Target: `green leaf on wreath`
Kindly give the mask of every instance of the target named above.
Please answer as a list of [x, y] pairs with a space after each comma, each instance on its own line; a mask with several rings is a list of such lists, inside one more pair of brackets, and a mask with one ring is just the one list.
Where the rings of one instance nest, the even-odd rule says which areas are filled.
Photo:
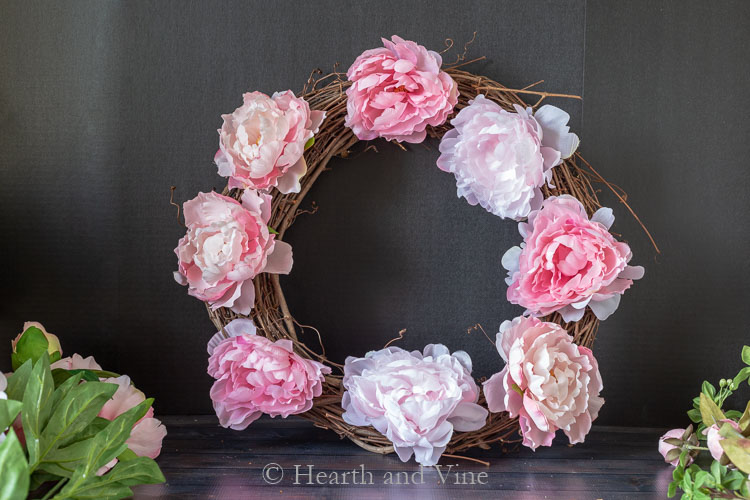
[[310, 149], [309, 148], [313, 145], [315, 141], [315, 137], [311, 137], [305, 144], [304, 146], [304, 150]]

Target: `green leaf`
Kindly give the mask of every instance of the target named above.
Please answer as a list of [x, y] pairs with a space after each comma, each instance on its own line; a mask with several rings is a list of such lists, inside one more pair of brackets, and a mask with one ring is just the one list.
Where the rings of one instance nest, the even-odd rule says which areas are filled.
[[13, 373], [8, 379], [8, 386], [6, 392], [9, 399], [19, 401], [23, 400], [25, 390], [33, 368], [33, 363], [29, 360]]
[[750, 346], [743, 346], [741, 354], [741, 358], [743, 362], [747, 365], [750, 365]]
[[668, 493], [668, 498], [671, 498], [675, 496], [677, 488], [677, 483], [673, 481], [669, 485], [667, 495]]
[[738, 388], [741, 383], [746, 380], [750, 377], [750, 366], [741, 369], [738, 373], [734, 378], [731, 385], [735, 388]]
[[[124, 462], [118, 462], [116, 466], [103, 476], [94, 477], [85, 484], [75, 490], [74, 498], [79, 499], [120, 498], [132, 495], [129, 486], [141, 484], [152, 484], [163, 483], [165, 479], [156, 462], [147, 457], [138, 457]], [[73, 492], [60, 492], [69, 495]]]
[[314, 143], [315, 141], [315, 137], [311, 137], [305, 144], [304, 146], [304, 150], [306, 150], [310, 148]]
[[[103, 489], [92, 492], [88, 488], [99, 481], [95, 474], [97, 470], [124, 452], [127, 448], [126, 442], [135, 423], [143, 417], [153, 403], [153, 399], [148, 399], [135, 407], [120, 415], [102, 430], [93, 438], [86, 456], [82, 462], [75, 470], [66, 486], [54, 498], [58, 499], [69, 498], [107, 498], [114, 497], [119, 498], [121, 494], [129, 495], [130, 491], [126, 484], [137, 484], [137, 482], [129, 483], [126, 477], [113, 483], [109, 482], [100, 484]], [[141, 463], [134, 460], [129, 460], [122, 463], [126, 464]], [[117, 467], [103, 477], [110, 476]], [[142, 477], [137, 475], [131, 480], [136, 481], [136, 477]]]
[[49, 342], [43, 332], [39, 328], [31, 326], [24, 332], [16, 345], [15, 350], [11, 357], [13, 371], [16, 370], [28, 360], [32, 360], [35, 364], [48, 350]]
[[[101, 409], [117, 390], [117, 385], [100, 382], [87, 382], [69, 388], [67, 393], [54, 410], [49, 424], [41, 435], [41, 450], [39, 461], [46, 460], [46, 455], [59, 447], [63, 447], [81, 439], [77, 434], [85, 429], [96, 417]], [[66, 387], [64, 383], [56, 391], [64, 391]]]
[[[736, 437], [730, 435], [719, 441], [719, 443], [730, 460], [737, 468], [746, 474], [750, 473], [750, 439], [742, 437]], [[730, 427], [729, 423], [724, 425]]]
[[51, 409], [50, 404], [54, 388], [49, 363], [49, 357], [46, 353], [36, 362], [29, 378], [23, 399], [22, 420], [27, 449], [29, 456], [29, 463], [33, 464], [39, 459], [40, 449], [40, 439], [41, 433], [48, 421]]
[[40, 471], [32, 473], [30, 481], [29, 491], [34, 491], [39, 488], [45, 483], [53, 481], [59, 481], [61, 478], [55, 475]]
[[725, 419], [725, 417], [721, 410], [716, 405], [713, 400], [704, 393], [701, 393], [700, 398], [700, 410], [703, 423], [709, 427], [717, 423], [721, 420]]
[[56, 388], [57, 387], [72, 376], [80, 374], [82, 379], [86, 381], [99, 382], [99, 377], [91, 370], [81, 369], [67, 370], [58, 368], [51, 371]]
[[750, 424], [750, 401], [748, 401], [747, 405], [743, 413], [738, 422], [739, 426], [742, 431], [746, 430]]
[[279, 232], [270, 226], [267, 226], [268, 229], [271, 234], [278, 235], [279, 233]]
[[693, 423], [698, 423], [702, 422], [702, 419], [701, 414], [699, 409], [692, 409], [687, 412], [688, 416]]
[[29, 475], [28, 466], [24, 452], [13, 430], [10, 430], [0, 446], [0, 500], [22, 500], [27, 497], [29, 486]]
[[713, 399], [716, 393], [716, 390], [714, 386], [707, 381], [704, 381], [702, 385], [702, 392], [707, 395]]
[[720, 463], [718, 461], [714, 460], [711, 465], [710, 470], [716, 482], [720, 483], [721, 482], [722, 472], [722, 467]]
[[20, 412], [22, 407], [22, 403], [18, 401], [0, 399], [0, 434], [12, 424]]
[[130, 448], [128, 448], [122, 453], [117, 457], [119, 461], [127, 461], [132, 460], [138, 457]]

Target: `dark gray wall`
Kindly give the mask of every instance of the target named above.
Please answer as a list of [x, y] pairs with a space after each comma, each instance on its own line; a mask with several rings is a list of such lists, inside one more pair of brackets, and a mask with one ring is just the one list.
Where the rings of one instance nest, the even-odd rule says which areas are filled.
[[[0, 337], [12, 339], [25, 319], [38, 319], [61, 337], [66, 351], [93, 354], [109, 369], [128, 372], [144, 391], [156, 397], [159, 413], [210, 412], [204, 343], [213, 332], [202, 305], [172, 281], [173, 249], [182, 232], [168, 203], [170, 185], [176, 185], [179, 201], [223, 184], [212, 163], [220, 114], [234, 110], [246, 90], [300, 89], [312, 68], [346, 67], [363, 50], [378, 45], [380, 36], [399, 34], [440, 51], [447, 36], [461, 44], [479, 33], [468, 55], [488, 57], [470, 69], [517, 88], [544, 78], [546, 90], [585, 95], [585, 103], [567, 100], [553, 102], [571, 112], [585, 154], [605, 175], [630, 191], [630, 201], [655, 234], [664, 254], [657, 261], [638, 227], [615, 205], [616, 227], [633, 246], [637, 262], [647, 266], [647, 277], [626, 294], [619, 312], [603, 325], [596, 351], [605, 379], [606, 404], [600, 422], [638, 425], [677, 424], [702, 375], [697, 364], [709, 337], [715, 362], [712, 377], [729, 375], [744, 337], [742, 303], [748, 296], [746, 259], [748, 203], [741, 195], [748, 184], [744, 81], [748, 7], [737, 1], [709, 8], [698, 2], [626, 5], [577, 2], [470, 2], [461, 11], [455, 2], [351, 4], [320, 2], [0, 2], [0, 248], [3, 264], [0, 294]], [[499, 256], [519, 239], [515, 227], [456, 198], [453, 178], [434, 167], [437, 145], [412, 146], [409, 154], [378, 142], [379, 152], [334, 162], [309, 195], [321, 207], [315, 216], [303, 216], [287, 235], [295, 250], [294, 274], [282, 280], [297, 319], [321, 328], [330, 356], [338, 358], [381, 346], [406, 327], [405, 347], [438, 341], [470, 351], [479, 375], [499, 370], [500, 360], [480, 333], [465, 334], [467, 327], [480, 321], [493, 337], [499, 323], [521, 311], [507, 304]], [[7, 367], [8, 344], [0, 341], [0, 367]]]

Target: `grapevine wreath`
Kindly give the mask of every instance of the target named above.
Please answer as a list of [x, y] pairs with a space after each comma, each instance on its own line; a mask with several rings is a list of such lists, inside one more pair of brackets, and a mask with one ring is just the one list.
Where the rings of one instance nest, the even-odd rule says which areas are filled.
[[[567, 128], [568, 114], [552, 105], [539, 106], [546, 97], [576, 97], [525, 89], [511, 90], [490, 79], [465, 71], [463, 56], [444, 69], [440, 54], [395, 36], [359, 56], [347, 71], [309, 79], [300, 98], [290, 91], [266, 95], [259, 92], [245, 93], [243, 105], [224, 118], [215, 163], [229, 182], [223, 193], [202, 193], [183, 205], [187, 232], [175, 250], [180, 266], [174, 278], [205, 303], [218, 332], [208, 343], [209, 374], [216, 379], [210, 395], [222, 426], [243, 430], [262, 414], [285, 417], [296, 413], [374, 453], [396, 452], [404, 462], [414, 456], [419, 464], [434, 465], [442, 455], [519, 440], [531, 448], [550, 445], [556, 430], [563, 430], [572, 443], [582, 442], [603, 403], [601, 377], [591, 349], [601, 320], [615, 311], [624, 291], [643, 275], [643, 267], [629, 265], [631, 249], [611, 235], [612, 210], [601, 206], [592, 182], [604, 182], [627, 208], [623, 193], [610, 185], [577, 153], [578, 137]], [[428, 137], [440, 141], [438, 167], [456, 177], [458, 195], [498, 216], [518, 221], [524, 243], [507, 251], [500, 261], [508, 271], [508, 300], [526, 308], [526, 314], [502, 324], [495, 343], [506, 367], [479, 386], [471, 376], [471, 361], [467, 353], [432, 344], [410, 353], [393, 345], [347, 360], [343, 366], [326, 359], [321, 332], [297, 322], [289, 309], [277, 275], [291, 271], [293, 253], [283, 237], [301, 212], [303, 199], [334, 157], [348, 158], [362, 140], [385, 138], [406, 150], [404, 143], [420, 143]], [[297, 335], [308, 328], [317, 333], [321, 347], [305, 345]], [[518, 95], [537, 95], [539, 100], [530, 108]]]

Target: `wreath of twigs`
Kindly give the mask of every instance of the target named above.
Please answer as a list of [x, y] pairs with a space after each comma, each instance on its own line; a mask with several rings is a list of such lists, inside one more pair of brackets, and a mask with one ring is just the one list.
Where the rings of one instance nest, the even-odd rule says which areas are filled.
[[[333, 368], [333, 374], [326, 376], [322, 395], [315, 399], [312, 409], [300, 416], [312, 421], [316, 426], [332, 430], [369, 451], [384, 454], [394, 452], [391, 441], [371, 427], [358, 427], [347, 424], [342, 417], [342, 366], [327, 359], [320, 331], [312, 327], [298, 323], [290, 311], [277, 275], [264, 273], [255, 278], [256, 303], [251, 315], [260, 333], [271, 340], [288, 339], [292, 341], [296, 352], [302, 356], [319, 361]], [[301, 192], [284, 195], [276, 192], [273, 198], [270, 226], [277, 230], [280, 240], [300, 214], [311, 212], [300, 207], [306, 195], [334, 157], [348, 158], [359, 141], [344, 123], [347, 110], [346, 90], [350, 83], [334, 67], [334, 72], [318, 78], [312, 74], [305, 87], [303, 96], [312, 109], [326, 111], [326, 119], [313, 144], [305, 153], [308, 171], [301, 181]], [[544, 196], [571, 194], [583, 204], [590, 216], [601, 206], [592, 182], [604, 183], [640, 222], [627, 204], [624, 191], [606, 181], [577, 153], [553, 169], [552, 187], [543, 187]], [[446, 70], [458, 86], [459, 95], [455, 113], [467, 106], [469, 101], [481, 93], [507, 110], [513, 111], [513, 104], [528, 106], [518, 94], [539, 95], [535, 108], [547, 97], [579, 97], [530, 90], [535, 84], [520, 90], [509, 89], [486, 77], [472, 74], [458, 68], [475, 61], [457, 63]], [[444, 457], [476, 447], [487, 449], [491, 443], [518, 443], [518, 421], [504, 413], [490, 413], [485, 426], [474, 432], [454, 432]], [[557, 312], [543, 319], [560, 324], [573, 336], [576, 343], [591, 348], [597, 333], [599, 321], [589, 308], [578, 322], [565, 323]], [[209, 316], [219, 330], [239, 316], [226, 308], [212, 310], [208, 307]], [[306, 330], [311, 330], [317, 335], [321, 352], [316, 352], [297, 337]], [[443, 126], [427, 129], [429, 137], [439, 140], [450, 127], [447, 121]], [[225, 189], [224, 194], [239, 200], [242, 191]], [[482, 394], [479, 404], [486, 407], [486, 402]], [[394, 143], [405, 150], [402, 144]]]

